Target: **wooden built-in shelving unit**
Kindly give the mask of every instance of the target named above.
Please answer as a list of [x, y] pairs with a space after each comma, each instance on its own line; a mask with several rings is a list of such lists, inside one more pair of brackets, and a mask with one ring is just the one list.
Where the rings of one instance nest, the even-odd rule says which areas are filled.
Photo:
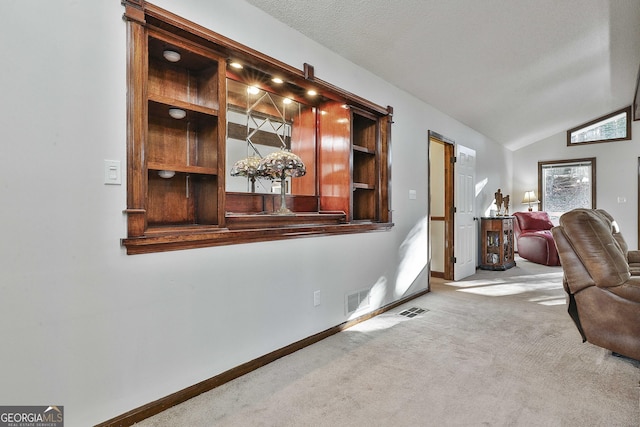
[[[128, 31], [128, 121], [127, 194], [128, 236], [122, 241], [128, 253], [142, 253], [286, 238], [383, 230], [392, 227], [389, 200], [391, 107], [384, 108], [315, 78], [312, 67], [305, 65], [304, 70], [298, 70], [146, 2], [123, 0]], [[291, 181], [292, 193], [286, 197], [294, 215], [284, 219], [270, 214], [276, 203], [274, 194], [240, 193], [226, 190], [228, 133], [235, 140], [242, 138], [250, 126], [227, 122], [227, 111], [242, 112], [241, 101], [244, 87], [260, 76], [261, 88], [280, 100], [289, 97], [305, 107], [295, 121], [282, 122], [293, 131], [283, 139], [285, 145], [304, 160], [308, 175]], [[261, 130], [254, 135], [255, 143], [276, 147], [278, 140], [271, 132]], [[278, 120], [277, 110], [263, 109], [252, 113], [263, 119]], [[245, 70], [230, 70], [231, 60], [242, 60]], [[281, 87], [268, 82], [271, 76], [283, 77], [285, 83]], [[306, 97], [307, 90], [312, 88], [320, 92], [316, 98]], [[167, 51], [179, 53], [178, 61], [166, 55]]]

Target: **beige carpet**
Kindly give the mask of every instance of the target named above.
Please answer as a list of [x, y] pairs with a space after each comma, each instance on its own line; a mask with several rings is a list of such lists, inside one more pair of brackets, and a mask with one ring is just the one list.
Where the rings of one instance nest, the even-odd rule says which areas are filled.
[[[139, 427], [162, 426], [481, 426], [640, 426], [640, 362], [614, 356], [606, 350], [584, 343], [567, 314], [560, 267], [544, 267], [519, 259], [517, 266], [505, 272], [480, 271], [466, 280], [454, 283], [433, 280], [431, 293], [298, 352], [138, 424]], [[412, 318], [399, 313], [413, 307], [426, 310]]]

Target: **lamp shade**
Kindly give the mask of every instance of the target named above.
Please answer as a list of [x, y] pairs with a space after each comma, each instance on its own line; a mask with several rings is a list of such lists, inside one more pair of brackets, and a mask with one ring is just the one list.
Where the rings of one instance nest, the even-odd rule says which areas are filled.
[[531, 203], [539, 203], [539, 201], [536, 196], [534, 191], [530, 190], [525, 192], [522, 203], [524, 204], [528, 204], [528, 211], [530, 212], [533, 210], [531, 205], [533, 204]]
[[525, 204], [538, 203], [539, 201], [536, 196], [534, 191], [526, 191], [523, 198], [522, 203]]
[[242, 176], [246, 177], [253, 178], [259, 175], [258, 169], [260, 162], [260, 158], [253, 156], [251, 156], [244, 159], [237, 161], [233, 166], [230, 172], [230, 176]]
[[300, 177], [306, 175], [306, 168], [300, 157], [290, 151], [284, 150], [280, 150], [265, 156], [261, 161], [258, 170], [262, 176], [269, 177], [273, 179], [283, 179], [288, 176], [295, 177]]

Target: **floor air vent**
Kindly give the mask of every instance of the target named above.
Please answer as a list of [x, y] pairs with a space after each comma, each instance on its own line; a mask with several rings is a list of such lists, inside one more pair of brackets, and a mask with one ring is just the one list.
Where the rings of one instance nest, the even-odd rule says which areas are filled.
[[415, 307], [408, 309], [401, 312], [398, 314], [407, 317], [412, 318], [429, 310], [427, 310], [420, 308], [416, 307]]

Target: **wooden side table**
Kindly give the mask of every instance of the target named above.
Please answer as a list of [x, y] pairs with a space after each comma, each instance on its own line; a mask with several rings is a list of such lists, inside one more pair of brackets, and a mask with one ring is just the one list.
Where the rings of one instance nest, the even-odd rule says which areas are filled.
[[516, 265], [514, 257], [514, 247], [513, 216], [501, 216], [497, 217], [481, 217], [481, 232], [479, 241], [482, 246], [482, 258], [480, 264], [480, 268], [486, 270], [506, 270]]

